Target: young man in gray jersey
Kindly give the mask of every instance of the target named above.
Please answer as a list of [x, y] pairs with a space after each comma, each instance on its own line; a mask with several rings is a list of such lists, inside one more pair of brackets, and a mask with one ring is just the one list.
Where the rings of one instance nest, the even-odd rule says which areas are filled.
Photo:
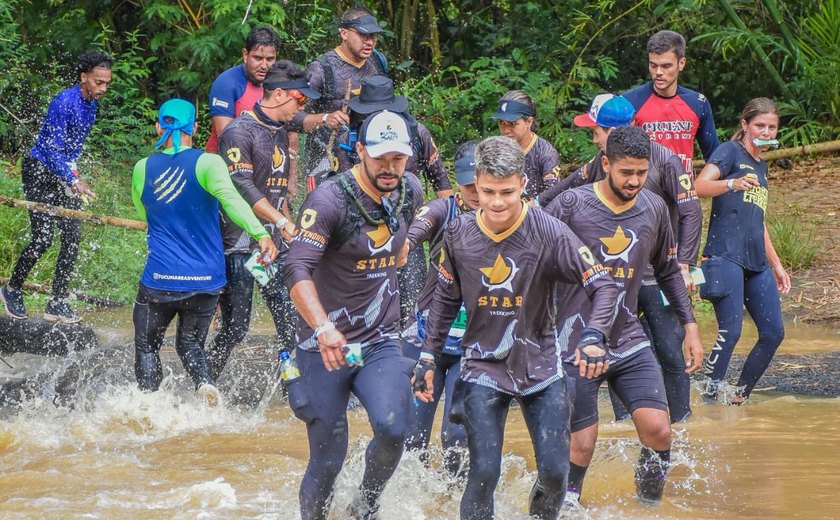
[[650, 190], [642, 190], [648, 175], [650, 142], [644, 131], [637, 127], [618, 127], [610, 133], [602, 163], [606, 178], [596, 183], [565, 192], [551, 203], [546, 211], [564, 221], [596, 255], [595, 261], [602, 261], [619, 288], [615, 322], [607, 344], [596, 355], [603, 363], [603, 369], [587, 373], [571, 364], [576, 355], [573, 345], [578, 334], [585, 336], [590, 323], [590, 311], [584, 294], [575, 286], [563, 286], [556, 296], [559, 304], [557, 325], [566, 373], [577, 380], [575, 401], [571, 424], [572, 438], [569, 493], [579, 496], [586, 470], [594, 452], [598, 428], [597, 393], [602, 382], [606, 379], [629, 409], [643, 446], [636, 472], [637, 494], [641, 500], [654, 503], [660, 501], [670, 458], [671, 434], [667, 403], [661, 372], [637, 317], [637, 298], [646, 266], [652, 265], [656, 277], [685, 330], [684, 355], [689, 364], [687, 371], [691, 373], [700, 367], [703, 351], [687, 292], [680, 273], [669, 217], [664, 201]]
[[459, 216], [447, 227], [437, 269], [439, 277], [420, 359], [414, 368], [414, 396], [427, 403], [434, 398], [435, 368], [451, 326], [463, 303], [467, 318], [461, 345], [464, 351], [461, 372], [464, 423], [467, 431], [470, 465], [467, 484], [460, 506], [461, 518], [471, 520], [494, 517], [494, 492], [500, 475], [503, 439], [508, 407], [514, 399], [519, 403], [535, 449], [538, 477], [531, 494], [529, 514], [541, 519], [557, 519], [563, 500], [568, 469], [569, 401], [554, 334], [554, 287], [560, 283], [577, 284], [592, 301], [593, 317], [578, 347], [581, 370], [593, 370], [604, 366], [602, 362], [589, 367], [588, 354], [598, 352], [612, 326], [617, 287], [601, 265], [592, 261], [593, 255], [566, 226], [520, 199], [525, 185], [525, 155], [514, 139], [498, 136], [481, 141], [476, 151], [476, 180], [480, 209]]

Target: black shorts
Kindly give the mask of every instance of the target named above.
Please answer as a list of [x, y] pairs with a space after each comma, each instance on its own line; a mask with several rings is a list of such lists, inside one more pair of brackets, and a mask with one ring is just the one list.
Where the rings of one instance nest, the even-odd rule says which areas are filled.
[[608, 381], [611, 386], [631, 413], [639, 408], [651, 408], [668, 411], [667, 402], [661, 369], [650, 347], [643, 349], [627, 358], [612, 362], [607, 372], [596, 378], [590, 379], [580, 377], [579, 368], [570, 363], [563, 364], [566, 375], [574, 379], [576, 383], [576, 390], [571, 422], [571, 432], [577, 432], [598, 422], [598, 389], [604, 381]]

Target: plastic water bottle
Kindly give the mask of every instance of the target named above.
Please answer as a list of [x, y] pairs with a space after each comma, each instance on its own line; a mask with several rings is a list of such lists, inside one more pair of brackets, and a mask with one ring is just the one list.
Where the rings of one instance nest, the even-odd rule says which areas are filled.
[[301, 374], [293, 359], [290, 356], [289, 352], [285, 349], [281, 349], [278, 355], [280, 376], [283, 382], [286, 383], [293, 381], [300, 378]]

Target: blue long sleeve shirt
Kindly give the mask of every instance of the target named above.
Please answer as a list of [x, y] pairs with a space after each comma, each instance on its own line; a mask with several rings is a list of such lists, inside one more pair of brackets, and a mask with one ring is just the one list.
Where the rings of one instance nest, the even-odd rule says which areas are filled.
[[69, 185], [75, 181], [76, 176], [73, 172], [77, 160], [81, 154], [83, 146], [95, 120], [98, 104], [97, 100], [87, 100], [82, 96], [80, 85], [76, 84], [58, 94], [51, 102], [33, 147], [29, 155], [38, 160], [52, 173]]

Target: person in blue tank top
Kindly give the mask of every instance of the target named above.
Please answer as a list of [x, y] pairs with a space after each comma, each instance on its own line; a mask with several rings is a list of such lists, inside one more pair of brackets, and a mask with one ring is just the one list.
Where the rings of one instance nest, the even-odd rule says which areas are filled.
[[[102, 51], [91, 51], [80, 55], [76, 67], [79, 82], [58, 94], [51, 102], [34, 145], [27, 156], [23, 157], [21, 170], [24, 195], [27, 200], [76, 210], [81, 208], [84, 199], [89, 197], [95, 199], [96, 195], [79, 175], [77, 163], [88, 135], [95, 121], [98, 108], [98, 99], [106, 92], [112, 77], [112, 59]], [[81, 227], [79, 220], [29, 210], [31, 226], [31, 240], [17, 260], [8, 284], [0, 288], [0, 299], [5, 304], [6, 314], [15, 319], [27, 319], [22, 290], [24, 282], [40, 258], [52, 245], [55, 227], [60, 231], [60, 246], [52, 287], [52, 298], [45, 308], [44, 319], [51, 322], [74, 323], [82, 320], [67, 303], [69, 281], [78, 255]]]
[[141, 218], [148, 222], [148, 254], [133, 312], [135, 331], [135, 373], [140, 389], [147, 391], [157, 391], [163, 376], [159, 353], [166, 329], [175, 316], [179, 318], [176, 334], [176, 351], [201, 396], [212, 406], [221, 402], [204, 350], [204, 343], [220, 292], [226, 284], [224, 253], [218, 216], [220, 202], [230, 218], [258, 242], [261, 252], [260, 258], [266, 265], [277, 256], [277, 250], [271, 238], [234, 186], [221, 157], [191, 148], [192, 136], [196, 129], [194, 104], [181, 99], [171, 99], [161, 105], [156, 130], [160, 138], [154, 148], [163, 149], [139, 161], [134, 168], [132, 180], [132, 198]]
[[757, 326], [759, 338], [747, 357], [738, 382], [736, 395], [727, 398], [728, 404], [740, 404], [745, 401], [769, 365], [784, 336], [779, 292], [788, 293], [791, 287], [790, 279], [774, 248], [765, 224], [765, 213], [768, 201], [767, 164], [758, 154], [775, 145], [779, 122], [779, 112], [771, 99], [755, 98], [744, 107], [739, 130], [730, 141], [719, 146], [712, 155], [696, 181], [697, 194], [701, 197], [713, 197], [712, 208], [702, 266], [706, 281], [699, 294], [713, 304], [718, 325], [717, 340], [705, 363], [705, 371], [709, 381], [703, 397], [717, 400], [718, 388], [725, 375], [733, 350], [741, 336], [744, 305]]

